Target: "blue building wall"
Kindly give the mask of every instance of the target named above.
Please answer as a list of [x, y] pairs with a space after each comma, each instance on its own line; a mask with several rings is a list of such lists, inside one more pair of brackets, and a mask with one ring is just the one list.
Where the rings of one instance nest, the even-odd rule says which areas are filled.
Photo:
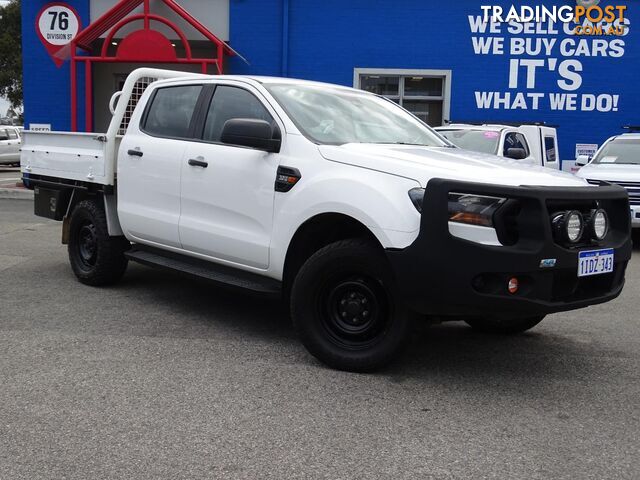
[[[506, 121], [545, 121], [559, 126], [560, 156], [564, 159], [574, 159], [576, 143], [601, 143], [610, 136], [620, 132], [622, 124], [640, 124], [640, 97], [635, 93], [640, 67], [640, 44], [635, 22], [640, 21], [640, 4], [628, 2], [627, 17], [631, 23], [628, 35], [620, 38], [600, 37], [606, 41], [624, 41], [624, 54], [618, 58], [562, 55], [556, 43], [550, 57], [556, 59], [555, 71], [550, 71], [546, 54], [510, 55], [507, 44], [513, 37], [562, 41], [568, 37], [564, 34], [475, 34], [471, 32], [468, 15], [481, 15], [480, 3], [470, 0], [439, 2], [424, 0], [399, 0], [392, 2], [377, 0], [322, 1], [304, 0], [230, 0], [230, 44], [249, 60], [249, 66], [235, 57], [228, 61], [228, 72], [289, 76], [352, 85], [355, 68], [443, 69], [452, 71], [451, 119]], [[54, 130], [70, 130], [70, 83], [69, 62], [57, 69], [37, 35], [35, 25], [37, 13], [48, 0], [23, 1], [23, 32], [25, 107], [26, 123], [51, 123]], [[548, 96], [554, 94], [576, 94], [578, 102], [584, 94], [617, 94], [617, 111], [597, 112], [550, 108]], [[543, 95], [538, 110], [533, 110], [530, 101], [526, 110], [498, 108], [477, 109], [475, 91], [508, 93], [538, 93]], [[510, 59], [541, 59], [547, 63], [537, 71], [535, 88], [527, 89], [524, 83], [524, 70], [520, 68], [520, 81], [517, 88], [509, 89], [509, 71]], [[582, 86], [574, 91], [559, 88], [558, 64], [568, 60], [578, 60], [582, 68]], [[503, 54], [478, 55], [474, 51], [472, 40], [474, 36], [504, 38], [506, 48]], [[89, 0], [68, 0], [68, 4], [79, 12], [83, 26], [89, 25]], [[78, 70], [79, 127], [84, 125], [83, 68]], [[546, 0], [545, 5], [572, 5], [568, 0]], [[584, 37], [590, 44], [599, 37]], [[498, 1], [507, 8], [512, 2]], [[602, 0], [601, 5], [611, 4], [610, 0]]]
[[[624, 41], [624, 55], [618, 58], [562, 55], [557, 44], [569, 37], [565, 34], [472, 34], [468, 15], [481, 15], [480, 2], [469, 0], [442, 2], [419, 0], [399, 0], [392, 2], [377, 0], [324, 1], [302, 0], [231, 0], [230, 43], [251, 62], [248, 66], [234, 58], [230, 64], [231, 72], [289, 76], [352, 85], [355, 68], [443, 69], [452, 71], [451, 118], [481, 121], [545, 121], [559, 126], [560, 158], [574, 159], [576, 143], [602, 143], [607, 137], [621, 132], [621, 125], [640, 123], [640, 97], [635, 92], [640, 70], [640, 43], [635, 22], [640, 21], [640, 4], [627, 2], [627, 17], [631, 23], [629, 33], [623, 37], [582, 37], [590, 44], [597, 39], [611, 41], [615, 39]], [[550, 71], [548, 63], [537, 71], [535, 88], [527, 89], [524, 80], [524, 70], [520, 69], [520, 83], [516, 89], [509, 89], [509, 67], [511, 59], [548, 59], [544, 52], [537, 55], [510, 55], [507, 43], [513, 38], [557, 40], [550, 57], [556, 59], [555, 71]], [[579, 102], [584, 94], [605, 94], [618, 95], [617, 111], [600, 112], [575, 110], [552, 110], [548, 96], [554, 94], [576, 94]], [[530, 101], [527, 110], [498, 108], [477, 109], [475, 91], [545, 94], [535, 111]], [[577, 59], [582, 65], [582, 86], [576, 90], [563, 90], [557, 83], [562, 79], [557, 72], [560, 62]], [[479, 55], [474, 52], [472, 36], [485, 37], [504, 37], [507, 48], [503, 54]], [[552, 0], [541, 2], [484, 2], [508, 7], [512, 4], [573, 5], [567, 1]], [[289, 5], [288, 39], [283, 40], [283, 11]], [[615, 4], [604, 0], [601, 5]]]
[[[70, 64], [66, 61], [59, 69], [55, 64], [39, 38], [36, 25], [37, 15], [44, 6], [51, 2], [47, 0], [30, 0], [22, 2], [22, 30], [25, 126], [34, 123], [52, 124], [52, 130], [63, 131], [69, 131], [71, 127], [70, 98]], [[89, 0], [69, 0], [64, 3], [74, 8], [81, 18], [81, 29], [89, 24]], [[82, 108], [84, 95], [84, 67], [78, 74], [78, 96], [80, 103], [78, 125], [84, 125], [84, 109]]]

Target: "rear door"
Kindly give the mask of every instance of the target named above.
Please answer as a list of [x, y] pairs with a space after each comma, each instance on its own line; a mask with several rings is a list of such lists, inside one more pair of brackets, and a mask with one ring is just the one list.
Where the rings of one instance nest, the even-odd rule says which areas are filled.
[[203, 104], [200, 141], [189, 144], [181, 164], [182, 174], [182, 195], [180, 225], [180, 237], [185, 250], [240, 265], [261, 269], [268, 269], [276, 174], [281, 155], [249, 148], [220, 143], [224, 123], [232, 118], [258, 119], [270, 122], [275, 131], [283, 131], [282, 126], [277, 123], [275, 113], [261, 95], [250, 86], [243, 84], [226, 83], [211, 87], [211, 100]]
[[181, 248], [179, 233], [181, 174], [181, 169], [186, 150], [193, 135], [196, 106], [203, 90], [200, 84], [159, 87], [152, 94], [140, 122], [136, 125], [130, 124], [120, 146], [118, 158], [118, 206], [119, 218], [124, 231], [135, 240], [149, 244]]

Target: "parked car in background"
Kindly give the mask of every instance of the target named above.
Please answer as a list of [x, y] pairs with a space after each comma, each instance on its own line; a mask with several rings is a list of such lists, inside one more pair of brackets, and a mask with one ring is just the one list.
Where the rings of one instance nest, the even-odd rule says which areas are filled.
[[17, 127], [9, 126], [0, 126], [0, 165], [16, 165], [20, 163], [20, 151], [22, 140], [21, 134]]
[[[625, 187], [629, 195], [632, 223], [633, 228], [640, 228], [640, 133], [627, 133], [612, 137], [605, 142], [592, 158], [582, 154], [576, 160], [576, 166], [583, 167], [575, 174], [592, 184], [597, 185], [605, 182]], [[632, 130], [640, 130], [638, 126]]]
[[557, 137], [556, 128], [537, 124], [528, 125], [484, 124], [480, 125], [461, 123], [451, 123], [451, 124], [434, 129], [455, 145], [463, 149], [496, 155], [520, 161], [525, 163], [559, 169]]

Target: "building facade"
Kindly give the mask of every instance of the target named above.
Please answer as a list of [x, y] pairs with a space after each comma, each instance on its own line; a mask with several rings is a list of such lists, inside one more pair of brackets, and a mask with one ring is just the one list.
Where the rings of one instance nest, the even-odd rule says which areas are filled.
[[[634, 92], [640, 69], [640, 44], [634, 21], [640, 21], [640, 5], [626, 1], [623, 22], [602, 22], [606, 35], [574, 35], [575, 24], [556, 22], [498, 24], [482, 21], [481, 4], [470, 0], [451, 2], [404, 0], [389, 3], [376, 0], [165, 0], [68, 0], [55, 4], [42, 0], [23, 2], [23, 30], [25, 97], [25, 124], [60, 130], [104, 130], [109, 120], [107, 101], [129, 71], [143, 64], [193, 71], [203, 71], [202, 64], [172, 61], [186, 58], [187, 47], [192, 58], [220, 59], [224, 73], [286, 76], [337, 83], [373, 91], [393, 99], [434, 127], [445, 122], [544, 122], [558, 127], [561, 160], [574, 160], [578, 148], [589, 150], [620, 131], [623, 125], [639, 125], [640, 97]], [[73, 53], [59, 46], [54, 55], [42, 35], [56, 15], [49, 10], [43, 25], [42, 14], [48, 5], [66, 5], [77, 14], [82, 48], [74, 44]], [[170, 47], [150, 34], [135, 37], [136, 31], [143, 28], [145, 9], [151, 14], [150, 28], [166, 38], [175, 51], [159, 57], [158, 51]], [[223, 52], [187, 18], [165, 2], [174, 2], [226, 46]], [[108, 60], [91, 63], [70, 61], [76, 50], [79, 57], [109, 55]], [[572, 0], [544, 0], [545, 7], [576, 6]], [[110, 36], [112, 28], [135, 14], [140, 17]], [[495, 3], [508, 11], [514, 1]], [[104, 16], [118, 6], [111, 19]], [[216, 73], [212, 63], [205, 71]], [[618, 4], [602, 0], [601, 6]], [[534, 7], [540, 2], [523, 2]]]

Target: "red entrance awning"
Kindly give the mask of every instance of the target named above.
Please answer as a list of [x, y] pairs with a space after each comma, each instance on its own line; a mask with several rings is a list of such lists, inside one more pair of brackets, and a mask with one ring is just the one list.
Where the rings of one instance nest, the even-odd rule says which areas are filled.
[[[207, 65], [214, 65], [218, 74], [223, 74], [223, 62], [225, 55], [242, 57], [225, 42], [219, 38], [174, 0], [160, 0], [215, 47], [216, 56], [209, 58], [194, 58], [189, 40], [179, 26], [171, 20], [152, 13], [150, 9], [150, 0], [120, 0], [117, 4], [78, 34], [67, 49], [60, 51], [58, 55], [71, 58], [72, 118], [72, 130], [77, 130], [76, 62], [85, 62], [86, 80], [86, 129], [90, 132], [92, 124], [92, 106], [91, 63], [96, 62], [112, 62], [161, 63], [192, 64], [201, 65], [203, 73], [207, 73]], [[158, 30], [154, 30], [152, 25], [163, 24], [174, 32], [179, 38], [184, 50], [184, 56], [178, 57], [175, 44]], [[142, 27], [126, 35], [118, 44], [114, 54], [110, 46], [117, 33], [130, 23], [142, 21]], [[105, 36], [99, 57], [79, 53], [78, 48], [87, 52], [92, 52], [94, 42]], [[142, 14], [133, 14], [133, 11], [142, 5], [144, 9]]]

